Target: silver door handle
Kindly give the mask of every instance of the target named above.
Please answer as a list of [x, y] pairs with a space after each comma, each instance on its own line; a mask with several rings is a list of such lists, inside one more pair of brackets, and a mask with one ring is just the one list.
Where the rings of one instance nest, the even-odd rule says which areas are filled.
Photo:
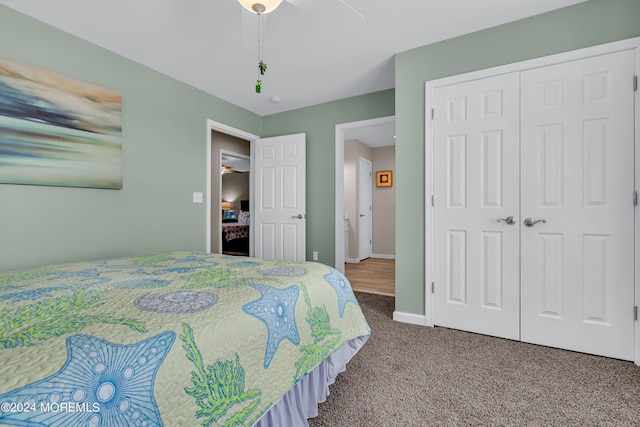
[[513, 216], [509, 216], [506, 218], [498, 218], [497, 221], [498, 222], [504, 221], [506, 224], [511, 225], [515, 224], [514, 218]]
[[362, 214], [358, 215], [361, 217], [365, 217], [367, 215]]
[[545, 223], [546, 223], [546, 220], [544, 219], [539, 219], [534, 221], [532, 218], [526, 218], [524, 221], [524, 225], [528, 227], [531, 227], [540, 222]]
[[292, 215], [291, 219], [302, 219], [305, 217], [301, 214], [297, 214], [299, 215], [293, 216]]

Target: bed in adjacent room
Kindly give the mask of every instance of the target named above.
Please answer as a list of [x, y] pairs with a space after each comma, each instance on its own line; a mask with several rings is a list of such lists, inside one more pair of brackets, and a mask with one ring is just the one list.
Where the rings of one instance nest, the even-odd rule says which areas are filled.
[[93, 426], [289, 426], [306, 425], [306, 419], [317, 415], [317, 404], [326, 399], [328, 387], [369, 337], [370, 330], [346, 278], [333, 268], [316, 262], [289, 262], [193, 252], [169, 252], [145, 256], [56, 265], [0, 273], [0, 425]]

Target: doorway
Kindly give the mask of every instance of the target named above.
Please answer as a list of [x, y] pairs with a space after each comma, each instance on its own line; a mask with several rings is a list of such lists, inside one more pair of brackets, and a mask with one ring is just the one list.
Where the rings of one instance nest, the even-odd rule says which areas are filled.
[[[251, 159], [249, 155], [226, 150], [220, 148], [220, 183], [221, 219], [220, 246], [220, 253], [236, 256], [249, 256], [250, 250], [250, 225], [251, 211], [250, 207], [251, 167]], [[238, 143], [238, 148], [248, 149], [248, 143], [241, 139]]]
[[[358, 232], [360, 213], [358, 208], [359, 190], [358, 178], [360, 158], [370, 161], [370, 170], [373, 178], [376, 170], [388, 170], [395, 171], [395, 116], [336, 125], [336, 220], [335, 241], [336, 269], [346, 273], [345, 262], [351, 266], [360, 261], [359, 246], [360, 237]], [[372, 194], [370, 198], [371, 212], [370, 218], [371, 230], [370, 237], [365, 240], [371, 241], [370, 259], [380, 259], [384, 261], [384, 283], [377, 283], [372, 287], [369, 279], [370, 275], [365, 269], [366, 265], [358, 265], [359, 277], [364, 285], [362, 290], [373, 289], [378, 293], [393, 295], [395, 290], [395, 186], [377, 187], [372, 184]]]
[[[212, 120], [207, 120], [206, 161], [207, 159], [206, 206], [206, 251], [212, 253], [222, 253], [222, 188], [221, 151], [233, 152], [245, 156], [249, 156], [251, 173], [252, 163], [251, 161], [254, 143], [260, 137]], [[249, 211], [253, 211], [253, 195], [254, 189], [253, 180], [249, 179]], [[249, 227], [249, 255], [253, 257], [253, 230]]]

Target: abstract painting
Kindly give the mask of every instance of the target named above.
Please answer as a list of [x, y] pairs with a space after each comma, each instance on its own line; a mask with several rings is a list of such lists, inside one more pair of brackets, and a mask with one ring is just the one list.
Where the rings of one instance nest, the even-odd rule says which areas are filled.
[[121, 95], [117, 92], [23, 63], [0, 57], [0, 184], [19, 184], [122, 189]]

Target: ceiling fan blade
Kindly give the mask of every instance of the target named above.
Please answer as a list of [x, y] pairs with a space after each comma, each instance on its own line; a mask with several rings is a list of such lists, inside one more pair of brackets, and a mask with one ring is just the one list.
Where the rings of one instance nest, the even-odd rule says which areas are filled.
[[351, 11], [357, 15], [362, 19], [365, 20], [365, 18], [363, 14], [362, 14], [357, 10], [345, 1], [343, 0], [338, 0], [339, 2]]
[[299, 8], [300, 9], [304, 9], [307, 7], [308, 7], [309, 0], [284, 0], [295, 7]]

